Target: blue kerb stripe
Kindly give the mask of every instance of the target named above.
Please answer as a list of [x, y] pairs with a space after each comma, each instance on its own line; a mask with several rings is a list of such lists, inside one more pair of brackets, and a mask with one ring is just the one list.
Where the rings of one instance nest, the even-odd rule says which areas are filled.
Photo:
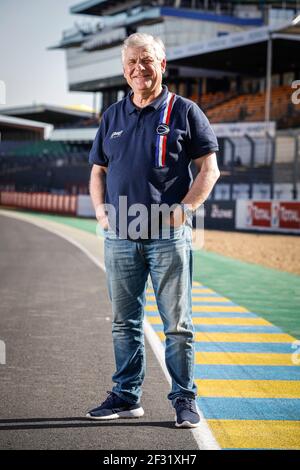
[[281, 353], [281, 354], [293, 352], [292, 343], [253, 343], [215, 342], [195, 342], [195, 352], [228, 352], [261, 353]]
[[193, 318], [201, 317], [212, 318], [260, 318], [255, 314], [251, 312], [193, 312], [192, 317]]
[[[238, 305], [234, 303], [229, 301], [221, 302], [209, 302], [197, 301], [193, 300], [192, 303], [194, 305], [213, 306], [236, 306]], [[154, 301], [147, 301], [147, 304], [150, 305], [156, 305], [156, 302]]]
[[[273, 326], [259, 326], [261, 325], [253, 326], [227, 325], [198, 325], [197, 323], [194, 327], [195, 332], [213, 332], [236, 333], [270, 333], [268, 334], [277, 333], [282, 333], [282, 330], [280, 328]], [[158, 331], [163, 331], [163, 325], [152, 325], [155, 331], [160, 332]]]
[[241, 326], [243, 325], [200, 325], [196, 324], [198, 325], [194, 325], [195, 332], [218, 332], [241, 333], [282, 333], [281, 329], [275, 326], [249, 325]]
[[[159, 145], [161, 136], [158, 133], [157, 135], [156, 142], [155, 159], [155, 166], [158, 167], [159, 165]], [[166, 103], [162, 108], [159, 120], [159, 123], [162, 123], [165, 110], [166, 106]]]
[[265, 366], [233, 365], [201, 365], [197, 364], [195, 367], [195, 379], [211, 379], [234, 380], [287, 380], [300, 381], [300, 366]]
[[220, 295], [211, 293], [193, 293], [192, 291], [192, 297], [194, 297], [198, 299], [198, 297], [200, 301], [202, 299], [200, 298], [206, 297], [210, 297], [217, 298], [221, 297]]
[[300, 399], [285, 399], [243, 398], [233, 398], [227, 397], [223, 398], [213, 397], [198, 397], [197, 401], [206, 419], [219, 419], [252, 420], [274, 420], [295, 421], [300, 420]]
[[[193, 312], [192, 317], [193, 318], [201, 317], [208, 318], [259, 318], [258, 315], [248, 312]], [[148, 311], [146, 313], [147, 315], [153, 317], [160, 317], [158, 310], [152, 311], [154, 312]]]

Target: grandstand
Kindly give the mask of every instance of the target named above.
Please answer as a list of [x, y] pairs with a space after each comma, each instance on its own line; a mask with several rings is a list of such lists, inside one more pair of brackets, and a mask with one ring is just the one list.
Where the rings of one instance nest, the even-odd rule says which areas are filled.
[[[63, 194], [87, 194], [89, 174], [86, 162], [91, 140], [82, 135], [83, 130], [92, 131], [92, 139], [95, 134], [98, 123], [98, 117], [93, 114], [69, 109], [45, 105], [30, 106], [6, 109], [1, 110], [5, 115], [0, 116], [0, 191], [35, 192]], [[60, 132], [69, 132], [69, 140], [59, 140]], [[37, 119], [33, 121], [28, 118]]]
[[[69, 90], [102, 93], [102, 111], [129, 91], [123, 76], [119, 47], [128, 34], [138, 31], [158, 35], [165, 41], [167, 53], [167, 70], [165, 81], [170, 90], [192, 99], [202, 107], [215, 127], [220, 143], [219, 159], [222, 175], [213, 192], [212, 199], [226, 199], [233, 200], [239, 197], [269, 198], [275, 196], [293, 199], [300, 193], [294, 177], [288, 181], [287, 174], [292, 175], [297, 165], [299, 149], [297, 128], [300, 120], [300, 106], [291, 102], [291, 83], [300, 78], [299, 45], [298, 4], [292, 2], [228, 1], [175, 0], [145, 1], [88, 0], [71, 7], [71, 13], [89, 15], [100, 20], [96, 26], [88, 28], [78, 36], [80, 28], [66, 32], [60, 42], [51, 47], [65, 50], [68, 69]], [[275, 129], [286, 129], [288, 135], [278, 134]], [[283, 141], [285, 146], [283, 156], [279, 155], [278, 148], [282, 149]], [[284, 164], [285, 177], [280, 176]]]
[[[130, 34], [137, 31], [158, 35], [164, 40], [168, 52], [172, 48], [218, 37], [251, 29], [263, 25], [262, 13], [256, 9], [248, 8], [248, 15], [244, 15], [239, 12], [238, 4], [233, 11], [230, 2], [218, 2], [218, 8], [211, 8], [214, 2], [202, 1], [145, 1], [133, 2], [128, 0], [123, 2], [107, 1], [93, 1], [83, 2], [71, 8], [71, 13], [99, 16], [99, 23], [92, 32], [81, 36], [81, 41], [78, 40], [78, 27], [64, 34], [62, 40], [51, 48], [65, 50], [68, 67], [69, 90], [79, 91], [102, 92], [103, 110], [127, 92], [127, 86], [123, 76], [122, 66], [120, 58], [120, 46], [124, 39]], [[187, 70], [183, 67], [174, 66], [170, 60], [166, 76], [167, 84], [173, 84], [182, 95], [189, 96], [189, 89], [196, 83], [202, 93], [207, 81], [202, 79], [198, 69], [192, 66]], [[207, 70], [205, 75], [221, 82], [225, 80], [217, 71]]]
[[11, 117], [4, 115], [0, 115], [0, 141], [6, 142], [8, 146], [13, 146], [15, 141], [22, 140], [40, 140], [44, 139], [47, 135], [47, 130], [49, 131], [50, 126], [43, 123], [27, 119], [19, 119], [15, 117]]
[[[221, 103], [210, 107], [204, 106], [207, 115], [211, 122], [215, 123], [244, 121], [251, 122], [263, 121], [265, 116], [265, 110], [266, 92], [260, 92], [258, 93], [244, 93], [227, 100], [224, 99]], [[278, 128], [282, 128], [289, 127], [289, 118], [292, 119], [293, 126], [300, 126], [300, 104], [293, 104], [290, 99], [291, 93], [290, 85], [284, 85], [279, 87], [273, 88], [271, 100], [272, 104], [271, 111], [271, 120], [276, 121]]]
[[67, 127], [68, 128], [75, 128], [93, 125], [94, 127], [98, 125], [98, 119], [95, 113], [80, 110], [72, 109], [69, 107], [62, 107], [50, 105], [41, 104], [37, 105], [25, 106], [10, 108], [0, 108], [3, 115], [17, 117], [25, 119], [33, 120], [53, 125], [55, 129]]
[[[76, 27], [63, 33], [63, 37], [48, 49], [62, 49], [66, 55], [69, 89], [102, 95], [102, 112], [112, 103], [124, 96], [129, 91], [123, 75], [120, 53], [121, 44], [128, 35], [137, 31], [158, 35], [165, 41], [167, 52], [167, 72], [164, 79], [170, 90], [192, 99], [206, 112], [217, 134], [220, 146], [219, 159], [221, 176], [210, 197], [212, 201], [234, 201], [238, 199], [263, 199], [276, 198], [288, 200], [298, 199], [300, 193], [299, 174], [300, 144], [299, 139], [300, 105], [292, 101], [292, 83], [300, 79], [299, 49], [300, 45], [300, 19], [297, 1], [259, 1], [165, 0], [149, 1], [87, 0], [72, 7], [70, 13], [89, 15], [100, 20], [97, 24]], [[87, 164], [87, 156], [99, 122], [98, 115], [59, 107], [42, 105], [2, 110], [7, 115], [50, 123], [55, 127], [47, 142], [26, 144], [22, 138], [10, 151], [3, 140], [0, 145], [1, 169], [0, 188], [14, 184], [17, 190], [28, 191], [38, 190], [73, 194], [88, 193], [89, 168]], [[32, 174], [31, 183], [29, 174], [23, 179], [7, 173], [9, 166], [23, 165], [26, 160], [45, 172], [41, 175]], [[62, 176], [68, 167], [69, 171], [65, 181]]]

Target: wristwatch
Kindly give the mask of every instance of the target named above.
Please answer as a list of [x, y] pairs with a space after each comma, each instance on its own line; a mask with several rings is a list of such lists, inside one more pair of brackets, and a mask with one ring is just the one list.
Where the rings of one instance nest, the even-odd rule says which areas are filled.
[[193, 210], [186, 204], [182, 203], [178, 204], [181, 206], [182, 210], [183, 211], [185, 215], [187, 220], [192, 220], [193, 214]]

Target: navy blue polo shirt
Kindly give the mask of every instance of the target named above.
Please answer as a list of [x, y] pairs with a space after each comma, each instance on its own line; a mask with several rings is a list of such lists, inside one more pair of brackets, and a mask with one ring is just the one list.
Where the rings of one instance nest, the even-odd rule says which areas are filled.
[[116, 231], [118, 234], [119, 196], [126, 196], [128, 207], [137, 203], [143, 204], [150, 210], [152, 204], [169, 204], [180, 203], [190, 188], [192, 181], [190, 166], [192, 160], [218, 150], [218, 145], [216, 137], [205, 115], [195, 103], [183, 97], [169, 93], [167, 87], [163, 85], [163, 90], [159, 97], [142, 109], [138, 109], [132, 102], [132, 91], [120, 101], [110, 106], [103, 114], [100, 125], [89, 156], [89, 163], [107, 167], [106, 184], [106, 195], [105, 202], [113, 205], [117, 214], [117, 222]]

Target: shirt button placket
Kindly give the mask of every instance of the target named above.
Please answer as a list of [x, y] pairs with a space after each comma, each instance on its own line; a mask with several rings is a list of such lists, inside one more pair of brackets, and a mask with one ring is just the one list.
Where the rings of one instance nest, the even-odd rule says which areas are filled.
[[138, 116], [137, 123], [137, 132], [138, 134], [142, 133], [143, 127], [144, 115], [143, 117], [142, 111], [141, 111]]

